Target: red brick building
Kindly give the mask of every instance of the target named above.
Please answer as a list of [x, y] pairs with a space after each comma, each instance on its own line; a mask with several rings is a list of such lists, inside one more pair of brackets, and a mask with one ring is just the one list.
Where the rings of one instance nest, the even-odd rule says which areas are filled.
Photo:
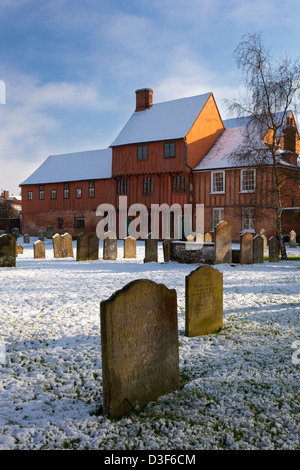
[[[151, 89], [136, 90], [136, 109], [109, 149], [51, 156], [28, 178], [21, 184], [23, 205], [22, 220], [22, 232], [37, 235], [39, 229], [45, 230], [51, 224], [54, 231], [62, 233], [67, 231], [75, 236], [84, 231], [88, 232], [95, 231], [98, 220], [95, 209], [102, 203], [112, 204], [118, 211], [120, 194], [128, 197], [128, 207], [136, 203], [144, 204], [150, 214], [152, 204], [179, 204], [183, 208], [185, 204], [204, 204], [205, 209], [204, 232], [213, 232], [214, 225], [223, 218], [233, 227], [233, 237], [238, 241], [241, 230], [251, 230], [257, 232], [263, 227], [269, 236], [276, 234], [276, 204], [272, 192], [266, 190], [271, 184], [270, 162], [266, 162], [262, 172], [255, 168], [233, 165], [229, 158], [230, 153], [240, 142], [243, 121], [222, 121], [212, 93], [160, 103], [153, 105], [153, 93]], [[278, 137], [278, 148], [282, 168], [291, 170], [294, 174], [299, 171], [297, 139], [298, 133], [292, 114], [288, 114], [288, 123], [293, 132], [285, 133]], [[299, 182], [286, 180], [283, 202], [287, 215], [283, 216], [284, 230], [287, 234], [292, 229], [300, 231], [299, 217], [300, 199]], [[257, 217], [253, 205], [253, 194], [256, 195], [255, 206], [264, 206], [265, 214]]]

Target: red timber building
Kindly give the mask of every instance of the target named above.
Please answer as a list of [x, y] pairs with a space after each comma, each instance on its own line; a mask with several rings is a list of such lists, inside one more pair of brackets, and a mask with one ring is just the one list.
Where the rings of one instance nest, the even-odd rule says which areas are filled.
[[[214, 232], [215, 224], [224, 219], [232, 226], [233, 240], [238, 242], [241, 232], [245, 230], [257, 233], [264, 228], [268, 237], [276, 234], [276, 203], [272, 179], [271, 162], [267, 160], [260, 169], [233, 163], [230, 154], [240, 146], [245, 121], [238, 119], [223, 121], [212, 93], [153, 104], [153, 91], [149, 89], [136, 90], [136, 109], [110, 147], [106, 149], [50, 156], [45, 161], [34, 173], [21, 184], [23, 205], [22, 218], [22, 232], [34, 235], [52, 225], [54, 232], [62, 233], [68, 232], [75, 236], [84, 231], [89, 232], [95, 231], [100, 218], [96, 216], [96, 210], [99, 205], [106, 203], [112, 204], [118, 212], [120, 195], [127, 196], [127, 207], [137, 203], [145, 205], [150, 215], [152, 204], [180, 204], [184, 214], [184, 204], [192, 204], [195, 213], [196, 204], [204, 204], [204, 232]], [[299, 150], [299, 136], [292, 113], [286, 113], [286, 125], [278, 139], [278, 156], [282, 170], [300, 175]], [[282, 186], [283, 229], [286, 234], [291, 230], [300, 231], [300, 199], [299, 175], [298, 179], [288, 177]], [[269, 140], [266, 134], [264, 141]]]

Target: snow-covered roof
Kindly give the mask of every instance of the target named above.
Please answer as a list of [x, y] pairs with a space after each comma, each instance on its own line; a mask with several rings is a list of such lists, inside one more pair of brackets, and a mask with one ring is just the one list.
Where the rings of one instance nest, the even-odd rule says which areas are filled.
[[117, 137], [111, 145], [111, 147], [135, 143], [148, 142], [181, 138], [185, 137], [212, 93], [206, 93], [206, 94], [190, 97], [175, 100], [151, 105], [150, 107], [143, 111], [134, 112]]
[[112, 172], [112, 149], [108, 148], [109, 149], [104, 149], [78, 152], [59, 155], [52, 155], [47, 158], [37, 170], [22, 183], [19, 185], [41, 184], [76, 181], [111, 178]]
[[[194, 171], [219, 169], [223, 169], [235, 167], [243, 167], [251, 166], [250, 160], [240, 161], [237, 157], [240, 149], [248, 145], [247, 137], [245, 133], [245, 127], [233, 127], [224, 130], [211, 148], [199, 163], [194, 167]], [[263, 162], [268, 165], [272, 163], [272, 157], [266, 146], [261, 140], [258, 135], [254, 133], [252, 136], [253, 139], [249, 151], [254, 150], [260, 153], [260, 158], [263, 158]], [[296, 167], [284, 158], [284, 154], [291, 153], [283, 149], [279, 148], [276, 151], [276, 158], [279, 163], [286, 166]], [[255, 159], [254, 157], [252, 165], [255, 165]]]
[[243, 135], [244, 127], [234, 127], [229, 129], [225, 129], [208, 152], [207, 153], [194, 169], [195, 171], [200, 170], [207, 170], [234, 167], [231, 157], [232, 153], [237, 150], [244, 138], [244, 133]]

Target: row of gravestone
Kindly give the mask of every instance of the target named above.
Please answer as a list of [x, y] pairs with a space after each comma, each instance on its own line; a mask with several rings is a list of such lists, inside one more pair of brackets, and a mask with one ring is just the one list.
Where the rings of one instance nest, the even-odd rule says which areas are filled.
[[[77, 238], [76, 261], [99, 260], [99, 239], [96, 233], [81, 233]], [[63, 235], [55, 234], [52, 238], [54, 254], [55, 259], [56, 258], [74, 257], [73, 248], [72, 236], [67, 233]], [[117, 244], [117, 239], [107, 237], [103, 241], [103, 259], [108, 260], [116, 260], [118, 255]], [[144, 262], [157, 261], [158, 259], [158, 241], [156, 240], [147, 239], [145, 242], [145, 257]], [[136, 258], [136, 239], [130, 236], [124, 239], [124, 258]], [[41, 240], [37, 240], [34, 244], [34, 258], [45, 258], [45, 243]]]
[[[121, 417], [137, 406], [143, 406], [161, 396], [179, 390], [179, 350], [177, 312], [177, 294], [175, 289], [169, 289], [163, 284], [158, 284], [150, 280], [140, 279], [131, 282], [100, 304], [100, 317], [103, 387], [103, 412], [113, 418]], [[211, 266], [202, 265], [185, 277], [185, 335], [191, 337], [215, 333], [223, 327], [223, 274]]]

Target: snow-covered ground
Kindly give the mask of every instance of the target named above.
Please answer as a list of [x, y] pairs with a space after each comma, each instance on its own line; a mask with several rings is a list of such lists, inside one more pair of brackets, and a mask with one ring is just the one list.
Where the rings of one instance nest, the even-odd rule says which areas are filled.
[[[144, 244], [138, 241], [138, 259], [124, 261], [121, 241], [117, 261], [103, 261], [101, 241], [99, 261], [78, 262], [74, 259], [53, 259], [52, 240], [46, 240], [46, 260], [33, 260], [33, 238], [29, 246], [24, 244], [24, 254], [18, 256], [16, 268], [1, 268], [0, 273], [0, 346], [2, 343], [2, 363], [0, 367], [0, 449], [145, 449], [149, 450], [248, 449], [299, 449], [300, 297], [300, 260], [275, 263], [265, 261], [263, 265], [220, 265], [216, 268], [223, 272], [224, 288], [224, 327], [219, 333], [195, 338], [185, 337], [185, 276], [198, 266], [163, 262], [162, 248], [159, 244], [159, 262], [143, 264]], [[100, 303], [133, 279], [147, 278], [176, 289], [178, 298], [178, 315], [181, 391], [164, 396], [118, 420], [111, 420], [103, 415], [100, 324]], [[287, 250], [291, 256], [300, 256], [299, 248]]]

